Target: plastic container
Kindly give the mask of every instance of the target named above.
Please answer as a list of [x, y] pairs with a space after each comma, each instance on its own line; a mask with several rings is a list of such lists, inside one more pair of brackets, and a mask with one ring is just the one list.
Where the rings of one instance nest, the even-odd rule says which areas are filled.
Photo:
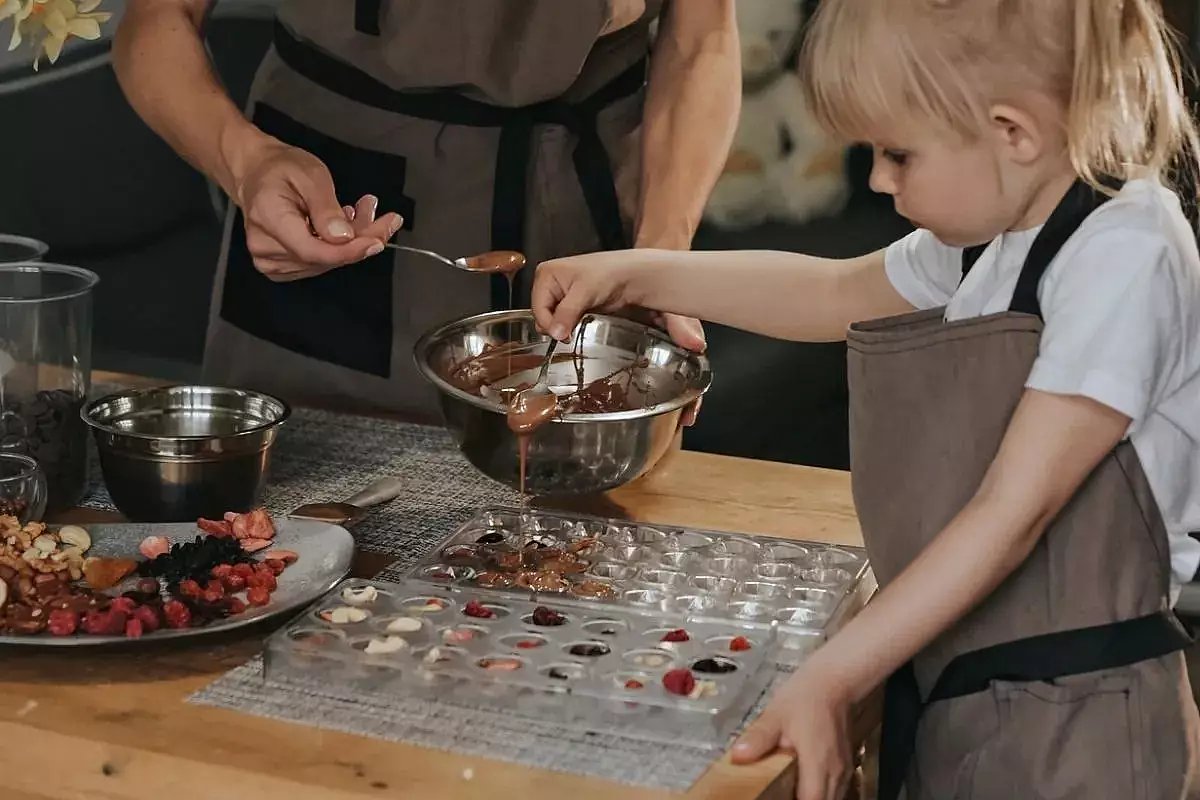
[[99, 279], [96, 273], [77, 267], [29, 261], [0, 265], [0, 453], [15, 453], [35, 458], [46, 478], [48, 512], [62, 511], [78, 504], [88, 485], [87, 427], [79, 415], [90, 390], [92, 335], [92, 293]]
[[775, 646], [775, 626], [683, 615], [646, 614], [610, 608], [581, 608], [549, 600], [501, 598], [466, 589], [433, 589], [419, 582], [384, 583], [350, 579], [268, 639], [265, 654], [265, 680], [296, 682], [322, 691], [424, 697], [469, 707], [490, 709], [593, 732], [612, 731], [628, 737], [717, 749], [727, 746], [776, 672], [769, 658]]

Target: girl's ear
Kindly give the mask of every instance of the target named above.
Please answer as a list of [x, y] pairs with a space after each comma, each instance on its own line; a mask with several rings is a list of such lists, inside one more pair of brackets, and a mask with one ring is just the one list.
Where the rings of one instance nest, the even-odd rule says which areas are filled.
[[990, 108], [990, 120], [991, 132], [997, 152], [1003, 158], [1022, 166], [1030, 166], [1046, 153], [1048, 142], [1039, 122], [1035, 116], [1014, 106], [999, 103]]

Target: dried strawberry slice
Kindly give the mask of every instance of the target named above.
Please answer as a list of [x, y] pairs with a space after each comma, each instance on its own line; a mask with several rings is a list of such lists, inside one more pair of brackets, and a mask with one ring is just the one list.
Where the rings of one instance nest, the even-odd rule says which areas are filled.
[[673, 642], [678, 643], [690, 641], [690, 637], [685, 629], [677, 629], [668, 632], [662, 637], [661, 641], [666, 642]]
[[464, 614], [471, 617], [486, 619], [494, 617], [496, 613], [481, 604], [478, 600], [472, 600], [466, 604], [463, 609]]
[[696, 685], [696, 681], [690, 670], [683, 668], [680, 668], [671, 670], [664, 674], [662, 681], [665, 689], [670, 693], [682, 696], [688, 696], [692, 692]]
[[644, 684], [640, 681], [635, 679], [627, 679], [624, 684], [624, 688], [628, 690], [639, 690], [644, 688]]
[[221, 537], [231, 537], [234, 535], [231, 523], [225, 520], [218, 521], [201, 518], [197, 520], [197, 527], [202, 531], [210, 535]]
[[169, 600], [164, 604], [163, 611], [167, 627], [178, 629], [182, 629], [191, 627], [192, 617], [191, 612], [189, 608], [181, 602], [177, 600]]
[[538, 640], [521, 640], [515, 643], [515, 647], [519, 649], [534, 649], [541, 646], [542, 642]]
[[729, 648], [730, 651], [737, 652], [747, 651], [752, 649], [752, 644], [745, 636], [737, 636], [730, 641]]

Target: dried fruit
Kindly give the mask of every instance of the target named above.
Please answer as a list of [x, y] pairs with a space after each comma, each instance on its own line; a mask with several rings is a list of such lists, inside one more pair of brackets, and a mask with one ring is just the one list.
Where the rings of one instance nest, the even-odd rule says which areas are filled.
[[463, 613], [468, 616], [475, 618], [488, 619], [495, 617], [495, 612], [485, 606], [477, 600], [470, 600], [463, 609]]
[[624, 688], [628, 690], [639, 690], [644, 688], [644, 684], [640, 681], [635, 679], [627, 679], [624, 684]]
[[152, 606], [143, 605], [136, 608], [132, 613], [132, 617], [140, 621], [143, 628], [146, 632], [153, 632], [159, 629], [162, 625], [162, 621], [158, 611]]
[[252, 539], [271, 540], [275, 535], [275, 527], [272, 519], [265, 509], [259, 508], [243, 514], [232, 512], [225, 513], [225, 520], [230, 523], [232, 531], [234, 537], [241, 540]]
[[138, 562], [130, 559], [98, 558], [94, 557], [85, 560], [82, 569], [84, 577], [91, 588], [99, 590], [105, 590], [113, 588], [128, 576], [138, 569]]
[[232, 593], [241, 591], [247, 588], [248, 582], [246, 578], [240, 575], [234, 573], [230, 573], [222, 578], [222, 582], [228, 592]]
[[[247, 601], [250, 606], [266, 606], [270, 601], [270, 594], [264, 587], [251, 587], [247, 592]], [[346, 624], [336, 622], [333, 624]]]
[[678, 629], [667, 632], [662, 638], [661, 641], [665, 642], [680, 643], [689, 641], [690, 637], [685, 629]]
[[263, 564], [272, 574], [277, 576], [283, 573], [286, 569], [287, 565], [284, 561], [276, 559], [264, 559]]
[[139, 545], [139, 551], [146, 559], [154, 559], [161, 555], [168, 553], [171, 547], [169, 540], [162, 536], [147, 536]]
[[119, 636], [124, 633], [127, 616], [125, 612], [117, 609], [102, 610], [90, 610], [85, 616], [82, 623], [83, 632], [94, 635]]
[[729, 647], [730, 651], [737, 652], [747, 651], [753, 648], [749, 639], [743, 636], [736, 636], [730, 642]]
[[293, 563], [299, 559], [298, 554], [290, 550], [275, 549], [267, 552], [263, 556], [265, 560], [278, 560], [288, 564]]
[[515, 647], [519, 649], [534, 649], [540, 647], [544, 643], [540, 640], [528, 639], [526, 640], [521, 640], [515, 643]]
[[531, 619], [534, 624], [540, 626], [562, 626], [566, 621], [566, 617], [562, 614], [546, 607], [542, 606], [537, 606], [531, 614]]
[[207, 579], [213, 568], [221, 564], [234, 564], [236, 569], [238, 564], [248, 561], [249, 557], [241, 549], [236, 540], [214, 536], [198, 536], [193, 541], [177, 542], [171, 545], [169, 551], [143, 562], [136, 567], [140, 575], [147, 577], [160, 577], [166, 580], [168, 587], [173, 587], [186, 578]]
[[193, 599], [199, 598], [203, 594], [203, 589], [197, 581], [192, 579], [185, 579], [178, 584], [178, 592], [181, 596]]
[[117, 597], [111, 603], [108, 609], [119, 611], [125, 614], [130, 614], [136, 609], [138, 604], [131, 599], [124, 597]]
[[125, 624], [125, 629], [124, 633], [127, 638], [140, 638], [144, 632], [143, 622], [139, 619], [135, 617], [127, 620]]
[[256, 552], [267, 548], [271, 546], [271, 541], [267, 539], [249, 538], [240, 540], [242, 550], [248, 553]]
[[273, 592], [277, 587], [277, 580], [271, 572], [267, 571], [255, 575], [247, 581], [247, 586], [251, 588], [260, 587], [265, 589], [269, 592]]
[[185, 604], [178, 600], [169, 600], [164, 604], [163, 611], [167, 627], [175, 629], [188, 628], [191, 624], [191, 611]]
[[210, 520], [202, 518], [197, 520], [197, 527], [202, 531], [210, 535], [223, 538], [232, 538], [234, 535], [231, 523], [225, 520]]
[[690, 670], [683, 668], [671, 670], [664, 674], [662, 681], [665, 690], [673, 694], [684, 696], [688, 696], [692, 692], [696, 685], [696, 681]]
[[55, 636], [69, 636], [75, 634], [79, 625], [79, 614], [73, 611], [65, 609], [58, 609], [50, 612], [47, 627], [48, 632]]

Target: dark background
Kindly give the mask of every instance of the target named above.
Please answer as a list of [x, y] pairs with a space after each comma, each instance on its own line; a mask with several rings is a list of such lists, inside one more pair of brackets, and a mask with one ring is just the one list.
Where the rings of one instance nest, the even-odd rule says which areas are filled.
[[[73, 42], [57, 65], [32, 74], [25, 53], [0, 55], [0, 152], [5, 153], [5, 170], [0, 175], [0, 231], [36, 237], [51, 244], [51, 259], [87, 267], [102, 276], [96, 295], [94, 361], [96, 368], [140, 373], [170, 380], [197, 379], [221, 231], [220, 196], [142, 124], [125, 102], [106, 59], [108, 42]], [[847, 467], [844, 345], [789, 344], [709, 324], [710, 353], [716, 378], [697, 426], [685, 435], [686, 448], [829, 467]], [[703, 228], [694, 242], [697, 249], [769, 248], [842, 258], [880, 248], [911, 230], [892, 210], [890, 200], [872, 194], [865, 185], [870, 156], [854, 151], [848, 155], [856, 189], [851, 203], [841, 215], [802, 226], [770, 224], [736, 234]], [[223, 0], [209, 24], [208, 42], [216, 67], [240, 106], [271, 35], [271, 0]], [[1168, 15], [1196, 41], [1197, 0], [1167, 0]], [[118, 10], [122, 0], [108, 0], [103, 7]]]

